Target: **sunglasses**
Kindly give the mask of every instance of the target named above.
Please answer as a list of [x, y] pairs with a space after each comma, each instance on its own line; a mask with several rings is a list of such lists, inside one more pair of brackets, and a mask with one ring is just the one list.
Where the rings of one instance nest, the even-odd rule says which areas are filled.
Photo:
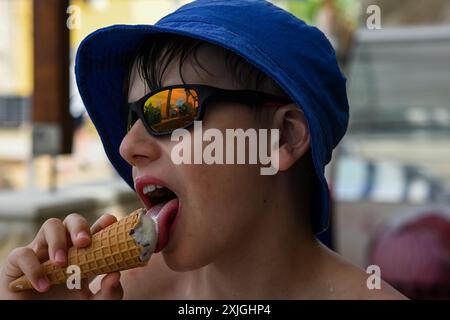
[[205, 85], [193, 84], [179, 85], [168, 86], [151, 92], [135, 102], [128, 104], [128, 110], [127, 131], [128, 133], [139, 118], [142, 121], [146, 129], [151, 135], [158, 136], [171, 134], [174, 130], [191, 126], [194, 122], [202, 119], [205, 112], [206, 105], [217, 102], [231, 102], [254, 106], [262, 105], [276, 107], [290, 103], [291, 101], [281, 97], [257, 91], [249, 90], [232, 90], [222, 89]]

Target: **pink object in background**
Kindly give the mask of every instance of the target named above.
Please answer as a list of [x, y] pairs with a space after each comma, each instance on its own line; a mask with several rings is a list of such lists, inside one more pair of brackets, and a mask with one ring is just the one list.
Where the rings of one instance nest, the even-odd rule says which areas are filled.
[[381, 277], [408, 297], [414, 299], [450, 299], [450, 218], [437, 212], [429, 212], [408, 221], [401, 225], [393, 227], [385, 227], [374, 239], [370, 252], [370, 258], [371, 264], [379, 265], [381, 272]]

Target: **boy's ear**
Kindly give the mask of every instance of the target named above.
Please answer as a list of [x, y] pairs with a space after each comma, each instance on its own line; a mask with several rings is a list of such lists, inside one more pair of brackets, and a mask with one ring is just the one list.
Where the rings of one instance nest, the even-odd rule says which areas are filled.
[[288, 169], [309, 150], [310, 144], [310, 136], [307, 121], [304, 114], [296, 104], [291, 103], [278, 108], [275, 112], [273, 119], [275, 128], [279, 128], [280, 132], [279, 153], [279, 170], [284, 171]]

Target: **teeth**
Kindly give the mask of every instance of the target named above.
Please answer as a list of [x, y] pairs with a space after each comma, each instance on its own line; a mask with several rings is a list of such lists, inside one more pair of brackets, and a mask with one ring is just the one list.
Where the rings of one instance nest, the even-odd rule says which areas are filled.
[[144, 195], [145, 195], [154, 191], [157, 189], [162, 189], [163, 187], [163, 186], [151, 184], [152, 185], [146, 185], [143, 189], [143, 191]]
[[156, 189], [156, 185], [146, 185], [143, 189], [144, 196], [145, 195], [149, 193], [152, 192]]

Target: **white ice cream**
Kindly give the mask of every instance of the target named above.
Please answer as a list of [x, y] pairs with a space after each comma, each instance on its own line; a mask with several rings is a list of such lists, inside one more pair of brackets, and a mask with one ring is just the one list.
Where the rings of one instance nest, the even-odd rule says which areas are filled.
[[151, 255], [155, 250], [158, 239], [158, 225], [156, 220], [149, 215], [145, 214], [145, 210], [142, 208], [140, 215], [138, 224], [136, 226], [130, 234], [136, 242], [137, 244], [142, 246], [143, 250], [140, 257], [141, 261], [148, 261]]

